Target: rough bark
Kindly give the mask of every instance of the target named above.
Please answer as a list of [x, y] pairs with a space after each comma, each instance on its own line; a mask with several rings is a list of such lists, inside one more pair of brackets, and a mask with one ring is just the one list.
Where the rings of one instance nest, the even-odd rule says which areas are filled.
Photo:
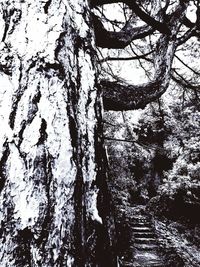
[[[0, 213], [1, 224], [0, 237], [1, 244], [0, 255], [1, 266], [25, 267], [36, 266], [69, 266], [115, 266], [115, 259], [111, 249], [112, 245], [112, 237], [114, 232], [109, 207], [109, 194], [105, 179], [105, 173], [101, 135], [101, 105], [96, 87], [94, 47], [93, 35], [87, 1], [58, 1], [54, 0], [46, 1], [18, 1], [0, 1], [0, 19], [1, 23], [0, 40], [0, 78], [1, 82], [0, 111], [1, 124], [0, 141], [0, 200], [1, 204]], [[101, 149], [102, 154], [98, 155], [97, 149]]]

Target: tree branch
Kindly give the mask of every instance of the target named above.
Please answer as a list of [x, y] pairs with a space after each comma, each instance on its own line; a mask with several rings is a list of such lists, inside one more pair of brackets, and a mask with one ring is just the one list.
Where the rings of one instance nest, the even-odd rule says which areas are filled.
[[122, 2], [124, 1], [110, 0], [91, 0], [90, 3], [90, 4], [92, 8], [96, 6], [100, 6], [105, 4], [109, 4]]
[[180, 78], [178, 78], [173, 75], [172, 74], [172, 79], [178, 84], [182, 86], [184, 88], [186, 88], [199, 91], [200, 89], [200, 85], [194, 85], [192, 84], [188, 81], [181, 75], [175, 70], [174, 69], [174, 73]]
[[171, 75], [171, 69], [172, 63], [177, 45], [177, 35], [181, 25], [182, 25], [185, 12], [187, 8], [187, 3], [179, 5], [175, 11], [168, 24], [171, 30], [171, 35], [169, 36], [164, 34], [160, 36], [156, 46], [154, 62], [155, 70], [154, 80], [145, 84], [137, 85], [129, 85], [121, 82], [115, 81], [102, 80], [99, 85], [103, 93], [103, 100], [105, 109], [110, 110], [130, 110], [134, 109], [143, 108], [149, 103], [157, 99], [167, 90], [169, 83]]
[[161, 88], [159, 82], [151, 82], [140, 86], [128, 85], [124, 83], [118, 82], [114, 82], [106, 80], [102, 80], [100, 83], [100, 87], [103, 92], [103, 98], [104, 108], [107, 110], [117, 110], [115, 111], [124, 110], [131, 110], [140, 108], [144, 108], [147, 104], [155, 100], [162, 95], [162, 94], [165, 90], [165, 88]]
[[184, 25], [189, 28], [193, 28], [195, 25], [195, 23], [191, 22], [185, 15], [183, 22]]
[[109, 57], [103, 58], [103, 59], [99, 61], [101, 63], [107, 61], [117, 61], [122, 60], [126, 61], [133, 60], [144, 59], [150, 62], [152, 62], [152, 60], [146, 57], [154, 52], [153, 51], [153, 50], [149, 52], [144, 54], [130, 57]]
[[155, 30], [157, 30], [162, 33], [165, 34], [170, 34], [170, 31], [166, 24], [159, 21], [152, 17], [140, 8], [138, 4], [137, 4], [135, 0], [125, 0], [121, 1], [107, 0], [108, 1], [102, 0], [93, 0], [92, 2], [91, 0], [91, 4], [94, 8], [94, 6], [106, 4], [115, 3], [121, 2], [127, 5], [136, 15], [150, 26]]
[[96, 15], [93, 15], [93, 21], [95, 36], [96, 41], [96, 45], [103, 48], [113, 48], [117, 49], [124, 48], [128, 45], [134, 40], [143, 38], [147, 36], [152, 33], [153, 33], [154, 29], [150, 26], [133, 27], [131, 21], [127, 22], [127, 24], [118, 32], [111, 31], [107, 31], [100, 20]]
[[141, 19], [149, 25], [155, 30], [158, 30], [160, 33], [167, 34], [169, 35], [171, 32], [166, 23], [163, 23], [157, 20], [149, 15], [141, 9], [135, 1], [131, 0], [129, 0], [125, 1], [127, 5], [128, 5], [130, 9], [132, 9], [135, 14]]
[[177, 58], [183, 65], [189, 69], [194, 73], [199, 76], [200, 74], [200, 73], [195, 70], [192, 68], [181, 59], [176, 55], [175, 54], [175, 58]]
[[192, 37], [195, 36], [197, 36], [196, 27], [195, 25], [194, 27], [188, 30], [184, 35], [177, 39], [177, 46], [179, 46], [183, 44]]
[[187, 27], [190, 29], [182, 36], [178, 39], [178, 45], [182, 45], [184, 43], [192, 37], [194, 36], [199, 37], [200, 37], [200, 7], [198, 2], [197, 6], [196, 15], [197, 18], [195, 23], [192, 22], [185, 16], [183, 20], [183, 24]]

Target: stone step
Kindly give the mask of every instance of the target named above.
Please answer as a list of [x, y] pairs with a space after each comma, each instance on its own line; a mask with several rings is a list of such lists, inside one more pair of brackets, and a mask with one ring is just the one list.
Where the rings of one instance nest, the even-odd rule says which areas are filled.
[[133, 225], [131, 226], [138, 227], [152, 227], [152, 224], [148, 222], [133, 222], [129, 224]]
[[120, 263], [120, 265], [118, 266], [123, 267], [165, 267], [164, 263], [162, 262], [150, 261], [147, 263], [142, 263], [144, 262], [139, 263], [129, 262], [124, 262]]
[[140, 262], [142, 263], [132, 263], [132, 265], [127, 266], [130, 267], [128, 266], [134, 267], [166, 267], [166, 264], [162, 262], [150, 262], [148, 263], [144, 262], [146, 263]]
[[146, 267], [165, 267], [166, 265], [161, 261], [149, 261], [147, 262], [137, 262], [134, 266], [134, 264], [131, 266]]
[[128, 267], [132, 266], [130, 267], [166, 267], [166, 265], [165, 264], [161, 262], [162, 263], [151, 262], [153, 263], [149, 262], [151, 263], [140, 263], [142, 264], [136, 263], [137, 264], [132, 263], [132, 265], [126, 265], [128, 266], [121, 265], [121, 266], [125, 267], [129, 266]]
[[155, 235], [152, 231], [148, 232], [140, 232], [136, 231], [138, 232], [134, 232], [134, 237], [137, 238], [154, 238], [155, 236]]
[[159, 247], [155, 244], [141, 244], [137, 243], [136, 245], [135, 243], [135, 248], [138, 250], [143, 250], [147, 251], [152, 250], [157, 250], [158, 248]]
[[157, 240], [154, 238], [142, 237], [138, 237], [136, 238], [135, 239], [135, 243], [145, 244], [149, 244], [149, 243], [153, 244], [157, 243]]
[[139, 267], [165, 267], [165, 264], [162, 262], [149, 262], [147, 263], [143, 263], [137, 267], [141, 266]]
[[134, 221], [136, 222], [147, 223], [145, 222], [149, 223], [151, 220], [147, 218], [134, 218]]
[[133, 267], [134, 266], [132, 262], [126, 262], [124, 261], [120, 263], [120, 267]]
[[130, 232], [132, 232], [132, 236], [130, 238], [129, 247], [126, 256], [119, 264], [120, 267], [165, 267], [166, 265], [163, 261], [163, 257], [160, 257], [158, 249], [159, 249], [159, 241], [154, 231], [154, 228], [151, 217], [145, 212], [145, 206], [141, 205], [141, 206], [133, 206], [133, 211], [129, 209], [130, 216], [128, 221], [130, 229]]
[[137, 251], [134, 257], [134, 259], [138, 261], [138, 262], [142, 262], [141, 261], [145, 263], [152, 262], [162, 262], [156, 251]]
[[152, 232], [152, 228], [150, 227], [134, 227], [136, 226], [132, 227], [132, 230], [135, 232]]

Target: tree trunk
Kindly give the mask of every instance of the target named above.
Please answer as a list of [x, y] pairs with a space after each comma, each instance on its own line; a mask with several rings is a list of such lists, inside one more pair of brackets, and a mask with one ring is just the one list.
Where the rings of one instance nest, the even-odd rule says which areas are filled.
[[110, 200], [105, 178], [105, 159], [101, 136], [101, 106], [100, 95], [96, 88], [94, 42], [89, 10], [87, 1], [69, 0], [62, 1], [50, 0], [39, 0], [13, 1], [0, 1], [0, 18], [1, 24], [0, 37], [2, 41], [0, 45], [0, 79], [1, 83], [0, 96], [0, 119], [1, 123], [0, 142], [0, 197], [1, 205], [0, 214], [1, 222], [0, 239], [1, 243], [0, 256], [1, 266], [25, 267], [30, 266], [68, 266], [115, 266], [115, 258], [113, 252], [113, 246], [114, 228], [109, 206]]

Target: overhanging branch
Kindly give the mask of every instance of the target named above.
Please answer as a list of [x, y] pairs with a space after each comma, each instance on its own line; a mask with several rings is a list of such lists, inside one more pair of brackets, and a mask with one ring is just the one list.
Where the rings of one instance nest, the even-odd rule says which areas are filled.
[[165, 34], [169, 34], [171, 33], [170, 30], [166, 24], [157, 20], [153, 17], [148, 14], [143, 10], [142, 10], [136, 2], [135, 0], [125, 0], [121, 1], [107, 0], [108, 1], [102, 0], [94, 0], [90, 2], [93, 7], [99, 5], [115, 3], [121, 2], [127, 5], [140, 19], [147, 23], [147, 25], [151, 26], [154, 29], [152, 30], [157, 30], [162, 33]]
[[136, 109], [143, 108], [149, 103], [155, 100], [161, 96], [167, 88], [161, 86], [161, 84], [157, 81], [149, 82], [149, 83], [138, 86], [130, 85], [123, 83], [114, 81], [114, 82], [106, 80], [102, 80], [100, 83], [100, 87], [103, 92], [103, 98], [104, 108], [107, 110], [118, 110], [116, 111], [125, 110], [132, 110]]
[[147, 25], [139, 27], [133, 27], [131, 21], [127, 22], [125, 26], [118, 32], [111, 31], [107, 31], [100, 20], [96, 15], [93, 15], [93, 21], [95, 36], [96, 41], [96, 45], [103, 48], [113, 48], [115, 49], [124, 48], [128, 45], [134, 40], [143, 38], [149, 35], [154, 31], [152, 27]]
[[99, 86], [103, 92], [103, 96], [104, 108], [108, 110], [130, 110], [134, 109], [143, 108], [149, 103], [157, 99], [167, 90], [169, 83], [171, 75], [171, 69], [172, 63], [176, 49], [179, 43], [180, 39], [177, 39], [177, 36], [184, 19], [186, 10], [189, 2], [185, 2], [177, 6], [177, 7], [170, 19], [168, 23], [171, 31], [170, 35], [166, 34], [162, 34], [158, 40], [155, 49], [154, 60], [155, 72], [154, 79], [146, 84], [136, 85], [131, 85], [118, 81], [112, 81], [104, 80], [100, 81]]

